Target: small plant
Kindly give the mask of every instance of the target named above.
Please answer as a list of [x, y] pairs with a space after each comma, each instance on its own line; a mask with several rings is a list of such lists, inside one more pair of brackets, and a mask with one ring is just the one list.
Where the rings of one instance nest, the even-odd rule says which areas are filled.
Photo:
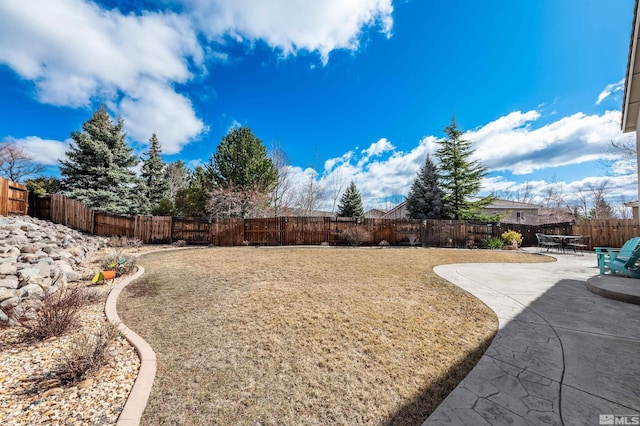
[[502, 249], [504, 245], [504, 240], [500, 237], [489, 237], [491, 238], [486, 238], [481, 241], [481, 244], [483, 248], [488, 249]]
[[175, 245], [178, 247], [185, 247], [187, 246], [187, 242], [186, 241], [181, 239], [181, 240], [176, 241]]
[[130, 274], [136, 270], [136, 257], [128, 254], [123, 254], [121, 250], [117, 251], [104, 257], [101, 262], [101, 266], [103, 270], [108, 270], [115, 271], [117, 277], [124, 275]]
[[472, 249], [476, 249], [477, 247], [474, 239], [470, 237], [467, 240], [467, 248]]
[[71, 327], [75, 322], [79, 309], [89, 304], [91, 298], [82, 287], [64, 287], [57, 291], [49, 294], [45, 296], [40, 307], [33, 312], [26, 312], [20, 309], [13, 309], [11, 314], [17, 325], [25, 328], [31, 337], [42, 340], [55, 336], [61, 335]]
[[49, 374], [56, 379], [60, 385], [75, 385], [85, 378], [90, 372], [98, 370], [105, 363], [108, 347], [118, 334], [116, 327], [110, 323], [104, 323], [95, 334], [89, 334], [81, 333], [72, 339], [69, 350]]
[[382, 240], [379, 242], [379, 246], [384, 248], [385, 247], [389, 247], [390, 245], [390, 243], [386, 240]]
[[516, 231], [510, 230], [510, 229], [506, 231], [505, 231], [501, 236], [504, 241], [512, 248], [516, 249], [522, 244], [523, 240], [522, 234]]
[[416, 234], [412, 234], [408, 236], [408, 239], [410, 246], [414, 246], [418, 244], [420, 240], [419, 236], [415, 235]]
[[369, 232], [363, 228], [357, 227], [353, 227], [355, 228], [350, 228], [343, 231], [343, 235], [345, 240], [352, 246], [357, 247], [361, 245], [366, 242], [370, 241], [371, 237]]

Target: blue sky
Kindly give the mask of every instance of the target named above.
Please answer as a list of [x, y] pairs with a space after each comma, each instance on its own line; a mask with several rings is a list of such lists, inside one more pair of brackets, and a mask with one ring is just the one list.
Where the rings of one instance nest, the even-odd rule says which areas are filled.
[[129, 139], [137, 152], [143, 152], [152, 133], [157, 132], [167, 161], [181, 159], [193, 165], [206, 162], [223, 135], [233, 126], [246, 125], [269, 147], [276, 144], [285, 151], [297, 182], [314, 179], [326, 189], [326, 199], [337, 181], [355, 180], [367, 207], [385, 207], [407, 193], [415, 174], [453, 116], [475, 145], [477, 157], [490, 169], [483, 191], [516, 192], [528, 182], [538, 202], [552, 182], [570, 201], [575, 194], [606, 182], [610, 203], [638, 198], [635, 169], [608, 152], [609, 141], [632, 138], [618, 130], [633, 8], [633, 0], [599, 1], [593, 0], [453, 1], [331, 0], [312, 2], [301, 0], [156, 0], [121, 1], [55, 0], [4, 0], [0, 6], [0, 139], [17, 143], [57, 175], [56, 159], [63, 157], [72, 131], [78, 130], [101, 103], [124, 120]]

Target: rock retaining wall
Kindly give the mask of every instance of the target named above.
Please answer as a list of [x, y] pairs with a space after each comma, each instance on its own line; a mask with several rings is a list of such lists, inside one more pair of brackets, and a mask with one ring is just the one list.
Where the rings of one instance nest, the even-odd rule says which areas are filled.
[[81, 265], [90, 258], [94, 251], [106, 245], [107, 239], [84, 234], [61, 225], [27, 216], [4, 217], [0, 215], [0, 323], [9, 321], [8, 312], [17, 306], [36, 307], [46, 294], [53, 293], [69, 282], [75, 282], [85, 278], [80, 271]]

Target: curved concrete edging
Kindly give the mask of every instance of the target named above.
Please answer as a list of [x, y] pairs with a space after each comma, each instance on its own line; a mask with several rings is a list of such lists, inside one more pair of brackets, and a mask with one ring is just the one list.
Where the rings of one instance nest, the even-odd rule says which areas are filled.
[[[150, 345], [136, 333], [122, 323], [117, 312], [117, 299], [124, 288], [144, 274], [145, 270], [142, 266], [137, 265], [137, 272], [116, 285], [110, 292], [105, 303], [105, 314], [108, 320], [117, 327], [127, 340], [136, 350], [140, 359], [140, 366], [136, 380], [115, 426], [139, 425], [144, 410], [147, 404], [155, 377], [157, 366], [156, 354]], [[197, 249], [201, 247], [182, 247], [176, 248], [153, 250], [139, 255], [144, 255], [152, 253], [192, 249]]]
[[105, 313], [107, 318], [110, 322], [118, 327], [118, 329], [136, 350], [140, 359], [140, 366], [136, 380], [123, 409], [116, 424], [117, 426], [138, 425], [148, 400], [155, 377], [156, 371], [156, 354], [147, 342], [121, 322], [118, 314], [116, 308], [118, 298], [123, 289], [129, 284], [143, 275], [145, 271], [143, 267], [138, 265], [138, 271], [132, 276], [127, 278], [113, 288], [109, 294], [105, 306]]

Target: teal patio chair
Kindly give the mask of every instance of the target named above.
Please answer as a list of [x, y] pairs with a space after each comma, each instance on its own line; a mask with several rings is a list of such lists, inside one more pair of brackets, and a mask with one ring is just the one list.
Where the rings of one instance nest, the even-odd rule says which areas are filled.
[[[598, 265], [601, 274], [605, 274], [605, 268], [609, 268], [613, 274], [616, 271], [621, 272], [628, 271], [625, 275], [630, 276], [628, 269], [633, 267], [636, 261], [640, 260], [640, 249], [636, 254], [636, 250], [640, 244], [640, 237], [635, 237], [628, 240], [621, 248], [599, 247], [594, 248], [596, 252]], [[629, 264], [629, 261], [637, 254], [639, 257]]]

